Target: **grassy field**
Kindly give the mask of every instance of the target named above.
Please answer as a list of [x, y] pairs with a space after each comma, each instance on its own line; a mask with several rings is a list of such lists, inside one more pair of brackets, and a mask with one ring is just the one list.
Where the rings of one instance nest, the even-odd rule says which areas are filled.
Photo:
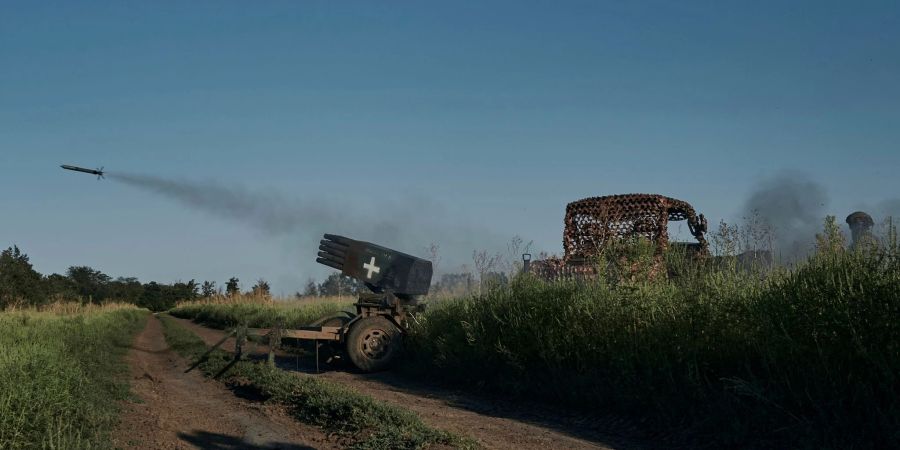
[[[433, 446], [459, 448], [477, 448], [473, 441], [425, 425], [415, 413], [376, 400], [336, 384], [306, 376], [300, 376], [256, 362], [240, 361], [223, 373], [224, 380], [237, 379], [248, 382], [270, 401], [285, 405], [294, 417], [306, 423], [318, 426], [343, 438], [342, 445], [348, 448], [365, 449], [418, 449]], [[207, 350], [205, 343], [197, 336], [166, 317], [162, 317], [167, 342], [176, 351], [195, 360]], [[216, 351], [199, 366], [208, 375], [220, 374], [232, 361], [232, 356], [222, 351]]]
[[[727, 264], [699, 267], [683, 266], [679, 277], [647, 281], [644, 277], [606, 276], [590, 282], [545, 282], [526, 276], [479, 294], [434, 304], [410, 330], [405, 370], [423, 372], [462, 385], [547, 401], [583, 410], [617, 411], [716, 446], [871, 447], [900, 447], [900, 318], [900, 253], [895, 249], [854, 253], [828, 245], [820, 253], [790, 270], [740, 271]], [[220, 324], [244, 320], [240, 307], [208, 305], [178, 312], [184, 317], [215, 316]], [[281, 313], [257, 304], [254, 317], [258, 326], [272, 325], [264, 319]], [[311, 308], [308, 312], [290, 311], [294, 317], [313, 318], [319, 311]]]
[[304, 326], [319, 318], [334, 314], [342, 310], [351, 310], [355, 299], [348, 297], [317, 297], [299, 300], [273, 300], [268, 298], [245, 295], [231, 297], [221, 297], [181, 303], [168, 312], [174, 316], [192, 319], [197, 322], [215, 328], [227, 328], [240, 324], [245, 324], [252, 328], [273, 326], [280, 321], [287, 327], [295, 327]]
[[59, 304], [40, 310], [19, 310], [0, 313], [0, 397], [0, 449], [33, 448], [78, 449], [109, 448], [108, 432], [116, 423], [117, 403], [128, 396], [128, 384], [121, 376], [124, 369], [122, 358], [133, 335], [142, 327], [148, 313], [129, 305], [86, 306]]
[[623, 284], [613, 289], [603, 284], [547, 283], [519, 277], [509, 287], [436, 306], [413, 329], [410, 358], [431, 371], [454, 381], [525, 396], [535, 396], [583, 409], [611, 409], [642, 417], [651, 416], [658, 422], [721, 445], [776, 445], [845, 447], [900, 446], [900, 377], [900, 267], [897, 260], [855, 252], [818, 256], [797, 269], [760, 279], [750, 274], [722, 271], [705, 273], [684, 280]]

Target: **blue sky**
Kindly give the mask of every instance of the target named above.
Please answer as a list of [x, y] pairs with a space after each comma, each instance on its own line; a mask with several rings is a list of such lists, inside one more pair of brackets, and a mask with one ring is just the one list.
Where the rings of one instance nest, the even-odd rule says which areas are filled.
[[[841, 217], [858, 208], [900, 196], [900, 6], [895, 2], [408, 2], [128, 2], [0, 2], [0, 238], [0, 246], [19, 244], [41, 272], [60, 272], [72, 264], [90, 265], [114, 276], [134, 275], [143, 280], [212, 279], [221, 283], [234, 273], [246, 283], [263, 276], [280, 292], [291, 293], [309, 276], [321, 277], [329, 272], [313, 264], [315, 241], [305, 234], [272, 237], [239, 221], [230, 221], [130, 187], [62, 172], [57, 166], [65, 163], [206, 182], [233, 183], [253, 191], [276, 192], [300, 202], [316, 199], [353, 212], [363, 222], [384, 201], [419, 209], [436, 221], [472, 232], [472, 247], [520, 235], [543, 251], [560, 252], [564, 204], [586, 196], [633, 192], [660, 193], [688, 200], [713, 221], [738, 217], [745, 199], [758, 183], [785, 169], [802, 171], [827, 189], [829, 211]], [[434, 228], [439, 245], [445, 231]]]

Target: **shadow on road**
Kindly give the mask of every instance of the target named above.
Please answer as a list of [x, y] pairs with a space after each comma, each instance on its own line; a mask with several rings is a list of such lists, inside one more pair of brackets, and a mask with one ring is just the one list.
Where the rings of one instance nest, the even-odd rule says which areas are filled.
[[[382, 384], [393, 390], [422, 397], [437, 399], [452, 407], [487, 416], [510, 419], [554, 430], [569, 436], [620, 449], [643, 449], [668, 448], [674, 445], [686, 445], [679, 440], [661, 433], [648, 432], [645, 426], [614, 414], [587, 414], [550, 406], [534, 401], [522, 400], [481, 392], [475, 392], [432, 380], [420, 381], [402, 371], [387, 371], [370, 374], [359, 373], [348, 363], [327, 364], [320, 362], [317, 373], [315, 356], [308, 353], [304, 355], [280, 355], [275, 357], [275, 366], [283, 370], [327, 377], [349, 378]], [[244, 355], [252, 360], [264, 360], [265, 356], [261, 354]]]
[[236, 450], [240, 449], [257, 450], [306, 450], [310, 449], [315, 450], [313, 447], [288, 443], [277, 442], [260, 445], [251, 444], [241, 439], [232, 436], [196, 430], [190, 433], [178, 433], [178, 437], [184, 441], [196, 447], [206, 450]]

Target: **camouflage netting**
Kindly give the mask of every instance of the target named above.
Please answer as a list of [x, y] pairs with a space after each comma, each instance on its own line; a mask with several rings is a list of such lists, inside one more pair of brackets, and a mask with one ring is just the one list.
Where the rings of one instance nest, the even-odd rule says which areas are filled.
[[648, 194], [625, 194], [582, 199], [568, 204], [566, 210], [563, 242], [564, 258], [551, 258], [533, 263], [533, 272], [547, 276], [588, 275], [594, 272], [593, 262], [612, 241], [644, 236], [654, 244], [659, 257], [669, 245], [668, 222], [686, 220], [691, 234], [697, 239], [697, 244], [691, 244], [699, 255], [708, 255], [708, 244], [704, 236], [707, 229], [707, 222], [703, 215], [697, 215], [689, 203], [660, 195]]
[[647, 194], [628, 194], [600, 197], [591, 197], [568, 204], [566, 210], [564, 240], [565, 259], [596, 256], [611, 239], [619, 239], [639, 236], [644, 237], [655, 243], [660, 254], [668, 245], [668, 222], [686, 220], [691, 233], [697, 240], [702, 248], [706, 251], [707, 243], [703, 235], [707, 226], [705, 218], [701, 215], [697, 215], [691, 205], [683, 201], [659, 195]]

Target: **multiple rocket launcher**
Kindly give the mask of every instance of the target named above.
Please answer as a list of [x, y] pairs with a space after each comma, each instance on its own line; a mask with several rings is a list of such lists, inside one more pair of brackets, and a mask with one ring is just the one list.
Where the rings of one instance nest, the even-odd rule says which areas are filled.
[[431, 261], [426, 260], [371, 243], [331, 234], [325, 234], [320, 244], [316, 262], [341, 271], [343, 275], [362, 281], [369, 289], [376, 293], [390, 292], [403, 299], [408, 299], [428, 293], [433, 270]]

